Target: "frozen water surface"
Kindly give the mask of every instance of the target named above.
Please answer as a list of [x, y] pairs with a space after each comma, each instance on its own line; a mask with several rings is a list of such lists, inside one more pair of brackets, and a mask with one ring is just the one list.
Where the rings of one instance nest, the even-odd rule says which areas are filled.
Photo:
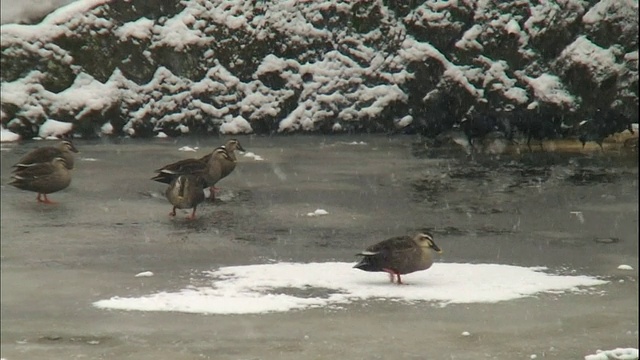
[[[331, 358], [372, 359], [529, 359], [581, 359], [605, 350], [638, 348], [638, 184], [637, 157], [605, 148], [605, 152], [576, 149], [571, 152], [526, 152], [496, 156], [468, 156], [459, 149], [434, 149], [410, 136], [304, 136], [268, 137], [236, 135], [246, 150], [265, 160], [239, 156], [236, 171], [218, 183], [217, 202], [199, 205], [195, 221], [186, 220], [187, 209], [170, 218], [171, 207], [162, 194], [166, 185], [149, 180], [160, 166], [189, 157], [201, 157], [229, 138], [76, 140], [77, 158], [97, 161], [77, 161], [70, 187], [49, 197], [59, 204], [48, 206], [36, 203], [35, 194], [8, 186], [11, 165], [32, 148], [55, 143], [48, 140], [2, 143], [1, 244], [2, 357], [8, 359], [286, 359]], [[359, 251], [382, 239], [418, 231], [430, 231], [442, 251], [431, 269], [403, 276], [406, 286], [391, 285], [385, 273], [368, 273], [351, 268]], [[328, 211], [328, 215], [309, 217], [316, 209]], [[198, 148], [196, 152], [177, 151], [184, 146]], [[633, 269], [617, 269], [622, 263]], [[153, 276], [134, 276], [151, 271]]]

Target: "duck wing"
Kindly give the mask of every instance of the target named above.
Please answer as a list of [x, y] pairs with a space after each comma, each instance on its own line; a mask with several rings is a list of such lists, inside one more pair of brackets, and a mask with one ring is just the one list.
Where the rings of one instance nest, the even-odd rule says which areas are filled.
[[163, 183], [170, 184], [173, 180], [175, 178], [180, 175], [202, 175], [204, 172], [207, 164], [199, 159], [191, 158], [182, 160], [167, 165], [154, 171], [158, 174], [150, 179], [156, 181]]
[[210, 153], [200, 158], [199, 160], [206, 164], [209, 160], [211, 157], [213, 153], [214, 152]]
[[32, 180], [51, 175], [55, 171], [55, 167], [49, 162], [44, 162], [42, 163], [37, 163], [24, 167], [20, 167], [15, 169], [12, 177], [16, 180]]
[[415, 248], [415, 242], [408, 236], [398, 236], [380, 242], [369, 247], [364, 251], [369, 252], [387, 252], [409, 250]]
[[384, 271], [384, 269], [396, 269], [402, 266], [401, 262], [405, 259], [411, 257], [411, 254], [415, 252], [417, 247], [414, 241], [409, 236], [398, 236], [380, 242], [369, 247], [356, 255], [363, 256], [359, 263], [353, 267], [368, 271]]
[[57, 148], [53, 147], [42, 147], [34, 150], [28, 153], [24, 156], [15, 164], [12, 166], [15, 168], [14, 173], [18, 169], [28, 167], [38, 163], [47, 163], [53, 160], [54, 158], [62, 156], [62, 151]]

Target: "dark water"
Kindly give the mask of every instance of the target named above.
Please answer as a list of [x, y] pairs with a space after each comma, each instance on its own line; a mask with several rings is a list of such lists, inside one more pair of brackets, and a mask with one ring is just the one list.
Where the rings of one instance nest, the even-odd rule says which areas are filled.
[[[2, 357], [9, 359], [66, 359], [78, 357], [93, 359], [290, 359], [313, 358], [505, 359], [528, 358], [531, 354], [554, 359], [582, 358], [596, 350], [638, 345], [638, 174], [637, 155], [620, 152], [540, 152], [495, 156], [469, 156], [454, 148], [429, 149], [415, 137], [355, 136], [319, 136], [265, 137], [239, 137], [244, 148], [264, 158], [263, 162], [240, 156], [236, 171], [220, 183], [219, 201], [200, 206], [197, 221], [186, 221], [187, 210], [169, 219], [170, 206], [161, 194], [165, 186], [149, 180], [156, 168], [179, 159], [204, 155], [226, 139], [78, 141], [80, 152], [70, 188], [50, 196], [59, 204], [50, 206], [35, 203], [35, 195], [7, 186], [10, 166], [27, 151], [44, 143], [2, 144], [2, 164]], [[183, 314], [104, 311], [91, 307], [92, 302], [118, 294], [131, 296], [180, 289], [200, 272], [221, 266], [283, 261], [355, 261], [353, 254], [375, 241], [422, 229], [431, 230], [444, 253], [439, 261], [546, 266], [555, 272], [575, 271], [612, 280], [601, 295], [544, 296], [505, 303], [451, 306], [435, 310], [427, 304], [378, 303], [353, 305], [342, 311], [313, 310], [283, 314], [240, 316], [202, 316]], [[157, 276], [141, 280], [132, 275], [154, 268]], [[311, 219], [305, 215], [319, 208], [327, 210], [330, 215]], [[176, 151], [184, 145], [201, 147], [197, 153]], [[619, 264], [633, 265], [634, 271], [617, 270]], [[323, 290], [313, 288], [307, 296], [318, 296]], [[461, 331], [471, 331], [473, 336], [460, 338]]]

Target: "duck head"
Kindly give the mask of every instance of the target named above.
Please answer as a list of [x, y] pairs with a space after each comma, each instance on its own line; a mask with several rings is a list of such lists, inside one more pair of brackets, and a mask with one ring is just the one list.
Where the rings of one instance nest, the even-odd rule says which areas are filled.
[[442, 253], [442, 250], [437, 246], [433, 240], [433, 236], [429, 233], [423, 232], [425, 233], [419, 233], [414, 239], [419, 246], [424, 247], [430, 248], [437, 252], [438, 253]]

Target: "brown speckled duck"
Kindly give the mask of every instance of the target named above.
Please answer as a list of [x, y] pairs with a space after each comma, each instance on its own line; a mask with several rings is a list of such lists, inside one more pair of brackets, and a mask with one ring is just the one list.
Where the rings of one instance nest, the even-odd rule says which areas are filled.
[[235, 150], [244, 151], [238, 140], [232, 139], [227, 141], [225, 145], [217, 148], [211, 153], [199, 158], [194, 158], [182, 160], [165, 166], [155, 171], [157, 175], [150, 179], [169, 184], [176, 176], [184, 174], [193, 174], [200, 175], [205, 179], [206, 183], [205, 187], [209, 187], [211, 192], [210, 199], [214, 201], [216, 188], [214, 186], [218, 181], [227, 176], [234, 170], [236, 165]]
[[397, 284], [402, 284], [400, 275], [402, 275], [430, 268], [433, 263], [431, 250], [441, 253], [440, 248], [434, 243], [432, 235], [428, 233], [420, 233], [413, 237], [407, 236], [400, 236], [387, 239], [369, 247], [358, 255], [364, 257], [354, 267], [365, 271], [376, 272], [386, 272], [390, 274], [390, 278], [392, 283], [394, 282], [394, 276], [397, 277]]
[[66, 160], [62, 157], [57, 157], [48, 162], [42, 162], [23, 167], [16, 168], [12, 176], [12, 180], [9, 184], [23, 190], [37, 192], [37, 201], [43, 203], [52, 204], [53, 202], [48, 199], [47, 194], [53, 193], [64, 189], [68, 187], [71, 181], [71, 177]]
[[198, 175], [179, 175], [171, 182], [165, 193], [166, 197], [173, 206], [172, 212], [168, 215], [175, 216], [176, 214], [176, 209], [193, 209], [192, 214], [186, 218], [191, 220], [195, 219], [195, 215], [198, 204], [204, 201], [205, 197], [203, 190], [203, 186], [205, 183], [204, 179]]
[[218, 190], [215, 186], [219, 181], [231, 173], [235, 167], [236, 162], [229, 154], [225, 147], [219, 147], [212, 153], [208, 160], [207, 168], [203, 176], [210, 191], [210, 198], [213, 202], [215, 198], [215, 192]]
[[54, 158], [59, 157], [63, 158], [68, 169], [74, 169], [74, 158], [73, 153], [78, 153], [77, 149], [70, 140], [63, 140], [56, 146], [49, 146], [37, 148], [28, 153], [24, 156], [14, 165], [14, 172], [22, 168], [28, 167], [34, 164], [51, 162]]

